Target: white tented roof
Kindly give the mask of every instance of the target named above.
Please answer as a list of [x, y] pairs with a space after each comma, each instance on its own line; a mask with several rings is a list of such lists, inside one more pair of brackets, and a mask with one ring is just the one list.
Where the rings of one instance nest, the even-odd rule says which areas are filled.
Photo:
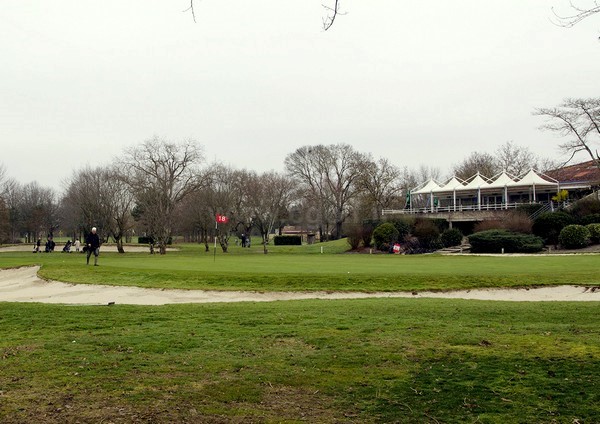
[[557, 187], [559, 182], [555, 181], [551, 181], [543, 178], [537, 173], [532, 169], [527, 174], [517, 181], [514, 185], [517, 186], [552, 186]]
[[431, 179], [423, 186], [423, 187], [415, 191], [411, 192], [411, 194], [430, 194], [431, 192], [439, 190], [440, 186], [439, 185], [435, 180]]
[[489, 184], [488, 188], [499, 188], [515, 186], [516, 183], [514, 179], [509, 176], [504, 170], [493, 182]]
[[504, 171], [493, 180], [488, 179], [478, 173], [465, 182], [453, 176], [449, 181], [442, 185], [431, 179], [420, 187], [410, 193], [417, 195], [428, 194], [451, 193], [456, 192], [457, 194], [482, 190], [497, 190], [507, 188], [509, 189], [519, 187], [558, 187], [558, 182], [549, 177], [532, 170], [517, 180]]
[[481, 189], [489, 187], [489, 182], [485, 179], [478, 173], [473, 177], [472, 178], [464, 187], [465, 190]]
[[448, 182], [439, 188], [433, 191], [437, 193], [438, 192], [451, 192], [458, 191], [464, 188], [464, 183], [459, 180], [458, 178], [454, 177], [452, 177]]

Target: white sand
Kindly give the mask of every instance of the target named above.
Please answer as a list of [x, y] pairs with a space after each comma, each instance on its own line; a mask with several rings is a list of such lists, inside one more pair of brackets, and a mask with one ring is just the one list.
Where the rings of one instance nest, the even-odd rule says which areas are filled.
[[24, 268], [0, 270], [0, 301], [11, 302], [33, 302], [90, 305], [105, 305], [112, 302], [116, 304], [153, 305], [188, 303], [240, 302], [244, 301], [261, 302], [283, 300], [316, 299], [400, 298], [434, 298], [515, 301], [600, 301], [600, 287], [589, 288], [569, 285], [526, 289], [485, 289], [462, 291], [434, 292], [420, 292], [414, 295], [408, 292], [379, 292], [373, 293], [351, 292], [255, 292], [149, 289], [136, 287], [78, 284], [69, 284], [41, 279], [36, 275], [40, 267], [24, 267]]

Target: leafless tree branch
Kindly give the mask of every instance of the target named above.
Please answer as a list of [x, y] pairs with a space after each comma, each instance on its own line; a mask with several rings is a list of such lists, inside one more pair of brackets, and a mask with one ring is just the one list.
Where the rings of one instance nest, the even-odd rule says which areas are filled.
[[194, 6], [194, 0], [190, 0], [190, 6], [182, 12], [186, 12], [190, 11], [192, 15], [195, 24], [196, 22]]
[[[340, 12], [340, 0], [334, 0], [333, 6], [322, 5], [327, 12], [327, 16], [323, 20], [323, 27], [326, 32], [333, 24], [335, 20], [338, 15], [344, 15], [345, 13]], [[194, 0], [190, 0], [189, 7], [182, 12], [191, 12], [193, 20], [196, 24], [196, 20], [194, 4]]]
[[568, 15], [559, 14], [552, 8], [553, 13], [556, 19], [555, 22], [558, 25], [566, 28], [570, 28], [574, 26], [580, 22], [588, 17], [600, 12], [600, 5], [597, 0], [594, 0], [593, 7], [584, 8], [576, 5], [571, 1], [570, 6], [572, 10], [572, 13]]
[[323, 8], [327, 11], [327, 16], [323, 20], [323, 27], [326, 32], [333, 24], [335, 20], [338, 15], [344, 14], [340, 12], [340, 0], [335, 0], [333, 7], [328, 6], [323, 4]]

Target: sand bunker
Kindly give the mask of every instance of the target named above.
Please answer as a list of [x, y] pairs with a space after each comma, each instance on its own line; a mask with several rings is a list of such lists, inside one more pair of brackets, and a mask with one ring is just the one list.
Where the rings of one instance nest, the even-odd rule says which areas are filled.
[[524, 289], [483, 289], [463, 291], [433, 292], [421, 292], [414, 294], [407, 292], [376, 292], [372, 293], [354, 292], [254, 292], [154, 289], [117, 286], [78, 284], [69, 284], [41, 279], [36, 275], [40, 267], [24, 267], [24, 268], [0, 270], [0, 301], [13, 302], [32, 302], [89, 305], [125, 304], [138, 305], [155, 305], [193, 303], [242, 302], [244, 301], [257, 302], [310, 299], [350, 299], [373, 298], [436, 298], [511, 301], [600, 301], [600, 288], [590, 288], [570, 285]]

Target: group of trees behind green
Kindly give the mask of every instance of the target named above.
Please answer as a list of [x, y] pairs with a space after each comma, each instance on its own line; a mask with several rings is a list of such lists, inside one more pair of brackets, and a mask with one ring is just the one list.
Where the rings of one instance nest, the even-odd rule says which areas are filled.
[[[150, 237], [161, 253], [165, 253], [167, 244], [176, 234], [203, 243], [209, 248], [209, 239], [214, 236], [225, 252], [231, 236], [254, 233], [260, 234], [266, 254], [270, 234], [288, 224], [319, 234], [319, 240], [335, 239], [381, 220], [383, 209], [402, 209], [405, 205], [405, 193], [431, 177], [442, 181], [440, 168], [422, 166], [416, 170], [396, 166], [386, 158], [374, 159], [370, 154], [359, 152], [347, 144], [302, 146], [286, 156], [284, 172], [262, 172], [233, 168], [219, 163], [205, 164], [200, 144], [193, 141], [173, 142], [155, 137], [125, 151], [108, 166], [84, 167], [73, 171], [62, 194], [33, 182], [25, 185], [7, 177], [5, 167], [0, 163], [0, 242], [31, 242], [40, 237], [58, 234], [82, 237], [95, 225], [105, 240], [113, 239], [122, 253], [124, 240], [135, 234]], [[586, 152], [600, 167], [600, 158], [593, 146], [600, 136], [600, 98], [568, 99], [555, 108], [536, 109], [535, 114], [547, 118], [543, 128], [571, 138], [560, 147], [567, 153]], [[518, 176], [533, 168], [543, 172], [558, 167], [554, 162], [534, 155], [529, 149], [507, 142], [493, 153], [473, 152], [451, 169], [451, 174], [464, 180], [478, 173], [491, 177], [502, 171]], [[421, 244], [434, 244], [434, 224], [417, 222], [412, 231], [421, 232]], [[226, 215], [230, 220], [215, 227], [215, 215]]]
[[[32, 241], [51, 234], [82, 238], [94, 225], [105, 240], [114, 240], [120, 251], [124, 251], [124, 243], [132, 234], [150, 236], [161, 253], [165, 252], [168, 241], [176, 235], [183, 235], [187, 240], [205, 243], [207, 250], [215, 235], [223, 251], [227, 251], [230, 237], [245, 234], [260, 234], [266, 251], [270, 235], [286, 225], [293, 225], [318, 234], [320, 240], [339, 238], [356, 223], [381, 220], [382, 209], [403, 209], [407, 191], [426, 179], [440, 176], [440, 169], [423, 166], [416, 170], [395, 166], [387, 158], [373, 159], [371, 155], [359, 152], [346, 144], [302, 146], [285, 157], [285, 172], [257, 172], [229, 167], [219, 163], [204, 164], [201, 146], [191, 140], [178, 143], [153, 138], [125, 151], [108, 166], [91, 167], [86, 166], [72, 172], [61, 195], [34, 182], [23, 185], [7, 177], [4, 168], [0, 168], [0, 238], [2, 242]], [[508, 142], [493, 155], [475, 152], [454, 168], [455, 173], [475, 172], [487, 159], [489, 168], [493, 163], [510, 165], [513, 173], [524, 172], [526, 163], [516, 158], [526, 157], [528, 165], [541, 162], [525, 149]], [[228, 216], [228, 222], [215, 225], [216, 214]]]

